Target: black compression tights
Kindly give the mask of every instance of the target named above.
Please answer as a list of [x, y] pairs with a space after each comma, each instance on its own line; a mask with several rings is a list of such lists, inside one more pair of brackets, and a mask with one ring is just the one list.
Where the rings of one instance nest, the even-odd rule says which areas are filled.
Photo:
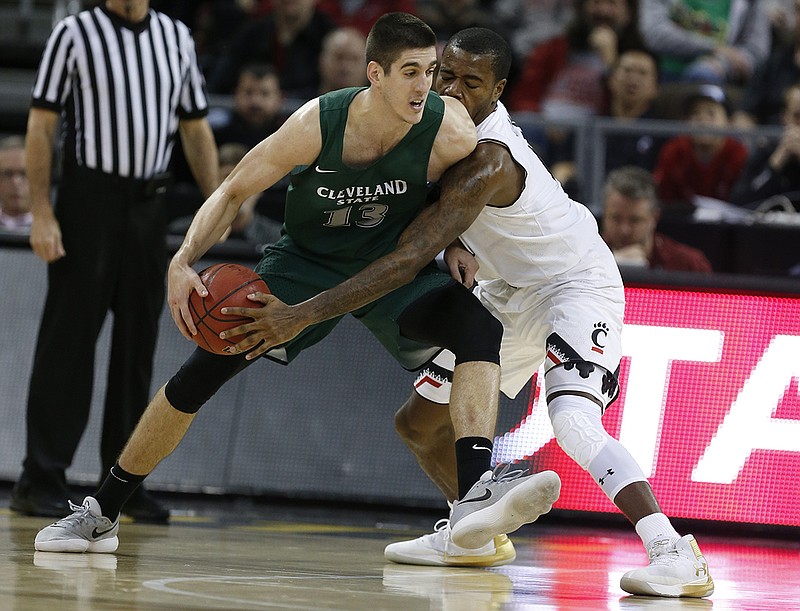
[[398, 320], [401, 332], [404, 337], [425, 343], [446, 348], [455, 354], [457, 363], [476, 361], [492, 362], [499, 365], [499, 353], [503, 330], [502, 325], [479, 301], [469, 290], [462, 285], [454, 281], [444, 287], [424, 295], [405, 309]]

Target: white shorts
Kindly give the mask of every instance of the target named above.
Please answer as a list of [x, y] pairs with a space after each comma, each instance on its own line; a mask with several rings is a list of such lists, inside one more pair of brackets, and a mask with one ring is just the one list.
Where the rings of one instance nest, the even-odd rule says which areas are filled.
[[[501, 391], [512, 400], [544, 362], [545, 371], [562, 362], [570, 360], [583, 360], [599, 365], [613, 373], [617, 370], [621, 357], [621, 339], [624, 311], [624, 291], [623, 286], [608, 282], [607, 278], [596, 281], [589, 277], [582, 280], [520, 288], [511, 287], [502, 280], [493, 280], [479, 283], [475, 293], [484, 305], [503, 325], [504, 331], [500, 354], [501, 374]], [[454, 357], [445, 350], [421, 371], [414, 386], [422, 396], [438, 403], [449, 403], [450, 378], [445, 375], [454, 368]]]

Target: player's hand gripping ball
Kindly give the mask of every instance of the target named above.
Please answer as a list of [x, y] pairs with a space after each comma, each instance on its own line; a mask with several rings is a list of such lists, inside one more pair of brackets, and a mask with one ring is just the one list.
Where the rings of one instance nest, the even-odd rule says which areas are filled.
[[268, 294], [269, 290], [265, 282], [252, 270], [239, 264], [224, 263], [213, 265], [201, 271], [199, 275], [209, 294], [204, 298], [200, 297], [195, 290], [190, 293], [189, 308], [198, 333], [192, 337], [201, 348], [219, 355], [235, 354], [233, 346], [243, 339], [244, 335], [220, 339], [219, 333], [252, 321], [252, 318], [236, 315], [222, 315], [221, 308], [228, 307], [258, 308], [263, 306], [259, 302], [249, 300], [246, 296], [258, 292]]

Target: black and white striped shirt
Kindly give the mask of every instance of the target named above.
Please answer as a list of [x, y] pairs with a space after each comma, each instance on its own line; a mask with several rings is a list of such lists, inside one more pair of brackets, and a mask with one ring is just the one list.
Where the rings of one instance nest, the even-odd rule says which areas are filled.
[[189, 29], [181, 23], [151, 9], [143, 22], [132, 24], [100, 6], [65, 18], [56, 25], [48, 40], [33, 89], [32, 106], [64, 112], [64, 156], [82, 166], [124, 177], [147, 179], [167, 170], [180, 119], [203, 117], [207, 112], [205, 84], [197, 63], [194, 44]]

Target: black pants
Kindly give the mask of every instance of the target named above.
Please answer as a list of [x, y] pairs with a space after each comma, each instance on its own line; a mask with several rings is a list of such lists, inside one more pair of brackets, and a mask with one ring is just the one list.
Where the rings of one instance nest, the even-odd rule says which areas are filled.
[[165, 241], [165, 208], [161, 196], [153, 191], [153, 184], [118, 178], [83, 168], [67, 167], [64, 172], [56, 207], [56, 216], [60, 224], [66, 256], [48, 266], [48, 290], [31, 373], [27, 411], [27, 451], [21, 480], [39, 491], [60, 492], [66, 490], [65, 469], [70, 466], [88, 420], [92, 395], [97, 339], [109, 310], [114, 316], [100, 451], [103, 475], [113, 465], [146, 406], [149, 396], [159, 317], [164, 302], [167, 255]]

